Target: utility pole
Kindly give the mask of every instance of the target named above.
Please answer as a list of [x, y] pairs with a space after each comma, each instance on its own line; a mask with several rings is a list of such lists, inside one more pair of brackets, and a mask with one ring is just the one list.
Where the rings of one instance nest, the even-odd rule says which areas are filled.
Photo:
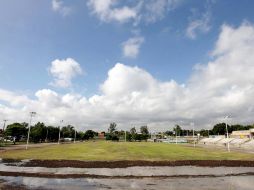
[[61, 123], [63, 123], [63, 120], [60, 120], [59, 131], [59, 135], [58, 144], [60, 144], [60, 140], [61, 134], [60, 136], [61, 128]]
[[30, 119], [28, 133], [27, 141], [26, 148], [27, 151], [28, 147], [30, 135], [30, 131], [31, 127], [32, 117], [35, 117], [36, 113], [37, 112], [30, 112]]

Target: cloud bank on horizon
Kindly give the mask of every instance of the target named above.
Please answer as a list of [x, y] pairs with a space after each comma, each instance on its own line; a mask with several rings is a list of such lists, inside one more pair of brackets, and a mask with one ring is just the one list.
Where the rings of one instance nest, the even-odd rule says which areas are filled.
[[[210, 53], [211, 57], [208, 63], [195, 65], [192, 74], [184, 84], [179, 84], [176, 80], [161, 81], [157, 79], [144, 69], [136, 66], [129, 66], [123, 63], [116, 63], [114, 67], [109, 70], [107, 78], [99, 87], [100, 93], [87, 97], [74, 93], [60, 94], [51, 89], [41, 89], [35, 92], [35, 99], [15, 92], [0, 89], [0, 112], [3, 117], [13, 121], [28, 121], [28, 112], [35, 111], [38, 113], [36, 120], [44, 121], [48, 124], [58, 124], [60, 120], [64, 119], [65, 123], [76, 125], [80, 128], [105, 129], [111, 121], [119, 124], [119, 127], [128, 128], [132, 125], [146, 124], [151, 127], [158, 128], [167, 128], [177, 123], [187, 126], [192, 122], [200, 128], [211, 127], [211, 122], [221, 122], [224, 115], [231, 115], [238, 122], [253, 122], [254, 106], [253, 100], [254, 94], [254, 27], [252, 23], [245, 21], [239, 26], [235, 27], [225, 24], [221, 26], [221, 31], [215, 44], [214, 48]], [[82, 69], [79, 63], [72, 58], [65, 59], [52, 61], [49, 71], [53, 77], [52, 84], [62, 87], [70, 87], [74, 77], [82, 73]], [[135, 50], [127, 50], [126, 55], [135, 56], [138, 50], [138, 46]], [[110, 6], [106, 5], [105, 10], [97, 10], [96, 14], [107, 14], [102, 11], [108, 10]], [[109, 19], [119, 19], [114, 17], [109, 15]], [[125, 45], [129, 45], [127, 40]], [[129, 13], [127, 15], [133, 15]]]

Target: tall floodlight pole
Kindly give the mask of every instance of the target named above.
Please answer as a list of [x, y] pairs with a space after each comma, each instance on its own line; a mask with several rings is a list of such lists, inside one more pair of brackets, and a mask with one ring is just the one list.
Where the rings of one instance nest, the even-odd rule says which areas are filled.
[[177, 128], [175, 134], [176, 132], [176, 145], [177, 143]]
[[61, 125], [63, 122], [63, 120], [60, 120], [59, 131], [59, 132], [58, 144], [60, 144], [60, 137], [61, 137], [60, 133], [61, 129]]
[[225, 116], [225, 123], [226, 127], [227, 139], [228, 140], [227, 144], [227, 148], [228, 152], [230, 152], [229, 139], [228, 128], [227, 123], [227, 119], [231, 116]]
[[4, 133], [5, 127], [7, 120], [6, 119], [2, 120], [4, 121], [3, 128], [3, 132], [2, 130], [3, 135], [2, 140], [4, 143]]
[[30, 112], [30, 119], [28, 133], [27, 141], [26, 148], [27, 151], [28, 147], [30, 135], [31, 126], [32, 118], [33, 117], [36, 115], [36, 112]]
[[195, 147], [196, 146], [195, 144], [195, 140], [194, 137], [195, 139], [194, 127], [194, 123], [192, 121], [191, 125], [193, 129], [193, 146]]
[[9, 120], [4, 119], [3, 122], [4, 120], [3, 131], [4, 133], [6, 122]]
[[75, 134], [74, 139], [74, 143], [76, 143], [76, 128], [75, 130]]

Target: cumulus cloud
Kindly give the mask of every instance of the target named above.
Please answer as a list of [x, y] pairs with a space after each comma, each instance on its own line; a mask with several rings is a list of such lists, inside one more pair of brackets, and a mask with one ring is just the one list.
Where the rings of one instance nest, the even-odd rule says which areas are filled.
[[135, 8], [132, 8], [127, 6], [123, 6], [119, 8], [114, 7], [117, 3], [117, 1], [115, 0], [89, 0], [87, 5], [88, 5], [94, 14], [98, 16], [99, 19], [106, 22], [115, 21], [121, 22], [125, 22], [136, 17], [137, 15]]
[[191, 39], [195, 39], [196, 38], [198, 34], [203, 33], [203, 34], [209, 32], [211, 28], [210, 23], [211, 17], [211, 13], [208, 11], [207, 10], [200, 18], [194, 19], [190, 19], [190, 21], [186, 29], [186, 36]]
[[140, 47], [144, 41], [144, 38], [142, 37], [133, 37], [122, 43], [122, 47], [123, 55], [126, 57], [135, 58], [137, 57], [139, 53]]
[[[245, 21], [242, 25], [236, 28], [228, 25], [223, 25], [214, 49], [211, 54], [212, 58], [208, 63], [195, 66], [195, 70], [185, 84], [180, 84], [173, 80], [165, 81], [160, 81], [142, 68], [129, 66], [119, 63], [109, 70], [107, 78], [100, 86], [100, 93], [89, 97], [85, 97], [79, 94], [60, 94], [48, 89], [42, 89], [35, 93], [34, 99], [4, 90], [0, 91], [0, 100], [8, 103], [6, 104], [0, 104], [0, 112], [2, 116], [6, 117], [10, 120], [27, 120], [29, 111], [35, 111], [39, 113], [37, 120], [58, 124], [60, 119], [64, 119], [66, 123], [70, 123], [84, 129], [106, 129], [109, 123], [114, 121], [118, 123], [120, 128], [128, 128], [133, 125], [148, 124], [152, 130], [161, 129], [168, 129], [172, 126], [177, 123], [186, 128], [190, 127], [190, 123], [194, 122], [196, 128], [200, 128], [211, 127], [211, 125], [218, 122], [222, 122], [225, 115], [230, 115], [233, 117], [232, 122], [253, 123], [254, 105], [252, 98], [254, 97], [254, 53], [254, 26]], [[15, 100], [18, 100], [19, 107], [10, 104]]]
[[51, 83], [49, 84], [59, 87], [66, 88], [71, 86], [72, 84], [71, 80], [78, 75], [82, 74], [82, 69], [80, 66], [80, 64], [73, 59], [72, 58], [68, 58], [65, 60], [61, 60], [57, 59], [53, 61], [52, 60], [51, 66], [49, 70], [50, 74], [54, 77], [54, 81]]
[[101, 21], [105, 22], [109, 22], [114, 21], [122, 23], [132, 21], [136, 26], [140, 21], [144, 21], [148, 23], [154, 22], [164, 17], [167, 11], [175, 9], [183, 0], [140, 0], [132, 2], [132, 4], [128, 4], [128, 2], [121, 0], [89, 0], [87, 4], [93, 14], [97, 16]]
[[64, 16], [66, 16], [70, 14], [72, 10], [70, 7], [64, 5], [63, 1], [61, 0], [52, 0], [52, 7], [53, 11], [58, 12]]

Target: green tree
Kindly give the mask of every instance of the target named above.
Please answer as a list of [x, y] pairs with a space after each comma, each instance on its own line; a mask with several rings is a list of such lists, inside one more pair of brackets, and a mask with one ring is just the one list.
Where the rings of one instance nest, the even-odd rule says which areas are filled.
[[68, 125], [63, 127], [62, 127], [61, 131], [63, 138], [74, 138], [75, 134], [75, 130], [74, 126], [70, 125]]
[[7, 136], [9, 136], [16, 137], [16, 141], [19, 141], [22, 136], [27, 136], [27, 127], [26, 123], [21, 124], [19, 123], [15, 123], [8, 125], [5, 131], [4, 130], [4, 135]]
[[166, 135], [171, 136], [173, 135], [173, 132], [168, 130], [164, 132]]
[[175, 133], [175, 135], [180, 136], [182, 135], [182, 130], [180, 126], [179, 125], [175, 125], [175, 128], [174, 126], [173, 130]]
[[87, 130], [85, 133], [83, 139], [84, 137], [84, 140], [94, 139], [92, 138], [96, 137], [94, 136], [98, 134], [94, 131], [92, 130]]
[[149, 134], [148, 127], [146, 126], [141, 126], [140, 129], [141, 135], [140, 136], [140, 140], [147, 140], [149, 136]]
[[52, 126], [48, 126], [47, 128], [46, 126], [47, 133], [46, 131], [47, 141], [55, 142], [58, 141], [59, 133], [59, 128], [57, 127]]
[[30, 136], [33, 142], [37, 143], [40, 142], [45, 141], [47, 132], [47, 129], [44, 123], [42, 122], [38, 122], [35, 126], [31, 127]]
[[115, 133], [117, 125], [114, 121], [113, 123], [110, 123], [110, 125], [108, 129], [108, 133], [110, 133], [112, 135]]
[[136, 131], [135, 127], [134, 127], [130, 129], [130, 133], [132, 141], [134, 141], [136, 138]]
[[215, 125], [214, 126], [212, 130], [212, 133], [216, 135], [219, 135], [217, 134], [221, 135], [225, 135], [226, 133], [226, 124], [224, 123], [219, 123]]

